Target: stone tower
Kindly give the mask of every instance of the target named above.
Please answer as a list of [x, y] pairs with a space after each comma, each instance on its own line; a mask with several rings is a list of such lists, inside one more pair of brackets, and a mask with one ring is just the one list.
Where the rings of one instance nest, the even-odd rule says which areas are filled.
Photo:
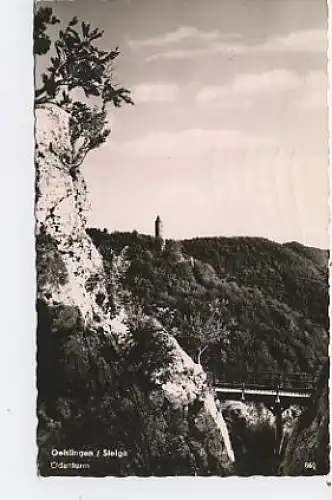
[[161, 250], [164, 248], [163, 228], [163, 225], [160, 216], [158, 215], [155, 221], [155, 238], [158, 245]]

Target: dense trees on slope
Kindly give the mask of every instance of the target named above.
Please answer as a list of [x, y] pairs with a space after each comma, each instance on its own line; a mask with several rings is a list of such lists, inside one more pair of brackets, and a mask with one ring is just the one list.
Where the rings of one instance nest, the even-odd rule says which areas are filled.
[[[161, 255], [154, 247], [154, 239], [148, 236], [119, 233], [107, 234], [93, 229], [88, 231], [105, 259], [109, 261], [125, 246], [130, 265], [123, 279], [123, 285], [144, 308], [146, 312], [156, 317], [176, 336], [180, 344], [196, 359], [200, 333], [195, 335], [194, 322], [204, 324], [211, 316], [211, 305], [215, 304], [213, 319], [209, 327], [220, 333], [212, 344], [208, 344], [202, 359], [203, 365], [210, 370], [214, 364], [222, 368], [250, 371], [269, 370], [273, 369], [288, 372], [308, 371], [312, 373], [319, 369], [323, 360], [327, 357], [328, 335], [328, 303], [327, 266], [289, 247], [258, 238], [200, 238], [178, 242], [167, 242], [165, 250]], [[323, 261], [326, 257], [321, 250]]]

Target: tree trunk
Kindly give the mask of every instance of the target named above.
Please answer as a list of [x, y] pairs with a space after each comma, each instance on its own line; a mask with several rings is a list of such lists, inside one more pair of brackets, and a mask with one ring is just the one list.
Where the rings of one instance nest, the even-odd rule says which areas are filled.
[[198, 349], [197, 358], [197, 364], [201, 365], [201, 357], [204, 351], [207, 349], [208, 345], [204, 345], [206, 346], [202, 346]]

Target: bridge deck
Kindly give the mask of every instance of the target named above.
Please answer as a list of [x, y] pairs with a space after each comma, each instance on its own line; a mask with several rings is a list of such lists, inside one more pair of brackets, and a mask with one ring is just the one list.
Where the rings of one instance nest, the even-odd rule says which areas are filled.
[[311, 398], [311, 392], [307, 391], [298, 391], [288, 390], [266, 389], [262, 389], [246, 388], [242, 389], [241, 387], [235, 388], [236, 387], [219, 386], [215, 386], [214, 389], [216, 393], [233, 394], [240, 395], [244, 394], [245, 395], [270, 396], [277, 396], [285, 398]]

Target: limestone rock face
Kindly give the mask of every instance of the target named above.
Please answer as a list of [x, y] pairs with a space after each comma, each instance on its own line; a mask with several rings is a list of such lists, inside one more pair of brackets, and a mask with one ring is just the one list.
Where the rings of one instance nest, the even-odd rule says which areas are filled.
[[[115, 261], [113, 281], [114, 297], [110, 297], [107, 285], [111, 278], [105, 274], [102, 257], [87, 234], [84, 213], [87, 207], [85, 182], [79, 171], [72, 172], [69, 166], [73, 148], [70, 139], [69, 114], [55, 105], [44, 105], [36, 110], [36, 235], [39, 248], [37, 253], [38, 269], [38, 297], [51, 309], [61, 308], [62, 314], [67, 310], [62, 307], [67, 307], [77, 311], [85, 326], [89, 326], [90, 330], [114, 337], [120, 347], [131, 337], [128, 328], [128, 309], [120, 302], [121, 292], [120, 276], [127, 264], [124, 255], [120, 263]], [[155, 322], [154, 327], [159, 341], [172, 350], [172, 358], [166, 369], [155, 370], [154, 377], [155, 384], [160, 386], [163, 395], [174, 408], [187, 408], [199, 402], [195, 422], [198, 430], [204, 433], [208, 427], [213, 428], [215, 439], [218, 443], [217, 451], [213, 452], [210, 444], [205, 443], [203, 435], [199, 446], [207, 454], [214, 453], [217, 461], [229, 467], [234, 458], [226, 426], [221, 413], [217, 410], [214, 399], [207, 386], [205, 374], [201, 366], [194, 363], [177, 342], [161, 325]], [[117, 315], [110, 317], [110, 301], [116, 302]]]
[[221, 404], [222, 411], [226, 413], [231, 413], [245, 421], [247, 427], [254, 427], [258, 425], [263, 423], [271, 427], [275, 426], [275, 418], [272, 412], [262, 405], [256, 404], [252, 402], [233, 401], [229, 401]]
[[[218, 458], [227, 463], [234, 462], [235, 459], [226, 424], [221, 413], [217, 408], [213, 395], [208, 388], [206, 380], [206, 375], [201, 366], [197, 365], [183, 350], [171, 336], [168, 341], [174, 344], [174, 359], [169, 368], [170, 371], [168, 381], [162, 385], [165, 397], [171, 403], [174, 408], [182, 407], [187, 408], [198, 403], [198, 410], [194, 419], [194, 425], [197, 430], [204, 434], [208, 426], [214, 427], [218, 436], [217, 440], [224, 444], [223, 452], [218, 451]], [[210, 444], [206, 444], [205, 451], [211, 453]]]
[[146, 317], [145, 321], [153, 327], [154, 333], [165, 349], [168, 351], [170, 358], [165, 366], [156, 369], [152, 375], [155, 384], [161, 386], [164, 396], [175, 410], [181, 408], [187, 410], [196, 405], [198, 409], [194, 421], [194, 425], [200, 432], [204, 433], [209, 425], [214, 429], [217, 436], [217, 441], [222, 443], [222, 451], [218, 450], [218, 458], [225, 463], [231, 464], [235, 460], [233, 451], [229, 437], [227, 428], [221, 412], [217, 408], [213, 395], [207, 384], [207, 378], [206, 374], [200, 365], [196, 364], [192, 359], [181, 347], [175, 338], [169, 334], [156, 319], [152, 318]]
[[77, 306], [86, 322], [91, 322], [94, 318], [98, 317], [106, 333], [109, 332], [109, 315], [103, 306], [107, 295], [104, 284], [102, 259], [85, 230], [86, 189], [83, 177], [78, 171], [72, 176], [66, 160], [70, 159], [72, 148], [69, 131], [69, 117], [68, 113], [54, 105], [46, 105], [36, 110], [36, 207], [35, 212], [37, 237], [42, 234], [50, 237], [54, 244], [64, 265], [66, 273], [66, 279], [58, 286], [46, 281], [40, 290], [41, 280], [38, 280], [39, 287], [38, 294], [48, 301], [50, 305], [58, 303], [70, 306]]

